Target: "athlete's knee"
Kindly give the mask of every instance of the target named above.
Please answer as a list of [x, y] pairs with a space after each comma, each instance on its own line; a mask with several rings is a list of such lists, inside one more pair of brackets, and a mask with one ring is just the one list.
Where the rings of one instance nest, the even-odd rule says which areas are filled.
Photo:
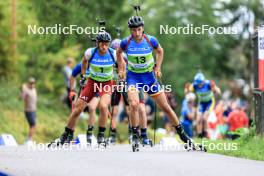
[[107, 103], [103, 102], [102, 101], [99, 105], [99, 109], [102, 111], [103, 109], [103, 111], [107, 110], [108, 106]]
[[139, 106], [139, 104], [140, 104], [138, 100], [130, 100], [130, 105], [133, 110], [137, 110]]
[[92, 112], [96, 110], [96, 106], [92, 104], [90, 105], [88, 105], [89, 111], [93, 111]]
[[85, 106], [86, 103], [82, 100], [80, 99], [78, 99], [77, 103], [75, 105], [73, 113], [73, 116], [79, 116], [79, 115], [83, 110]]
[[78, 118], [78, 117], [81, 113], [82, 112], [82, 108], [80, 106], [76, 106], [74, 109], [73, 113], [72, 114], [73, 119], [74, 118]]
[[145, 104], [140, 103], [139, 108], [139, 112], [142, 113], [146, 113]]

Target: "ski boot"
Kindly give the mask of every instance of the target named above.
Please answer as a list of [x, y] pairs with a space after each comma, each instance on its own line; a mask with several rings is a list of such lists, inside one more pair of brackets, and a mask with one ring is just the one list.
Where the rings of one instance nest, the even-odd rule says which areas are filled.
[[181, 140], [185, 143], [184, 146], [185, 150], [189, 151], [193, 150], [191, 151], [202, 151], [206, 152], [207, 151], [205, 147], [202, 145], [195, 145], [195, 144], [191, 138], [189, 138], [182, 128], [181, 125], [177, 125], [179, 126], [175, 126], [175, 128]]
[[53, 143], [52, 141], [49, 145], [48, 143], [48, 147], [55, 146], [61, 146], [65, 144], [70, 144], [73, 140], [73, 130], [70, 129], [66, 127], [64, 132], [59, 139], [56, 139]]
[[98, 147], [102, 146], [106, 148], [107, 143], [104, 136], [104, 133], [98, 133], [97, 139]]
[[93, 130], [94, 127], [90, 125], [88, 125], [87, 134], [86, 132], [87, 141], [87, 145], [91, 146], [92, 144]]

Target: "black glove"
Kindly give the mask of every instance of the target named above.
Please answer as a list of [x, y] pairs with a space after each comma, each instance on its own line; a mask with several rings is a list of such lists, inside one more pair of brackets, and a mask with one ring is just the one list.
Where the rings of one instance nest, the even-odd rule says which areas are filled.
[[87, 78], [86, 80], [86, 78], [82, 73], [81, 75], [81, 80], [79, 82], [80, 86], [83, 87], [85, 86]]

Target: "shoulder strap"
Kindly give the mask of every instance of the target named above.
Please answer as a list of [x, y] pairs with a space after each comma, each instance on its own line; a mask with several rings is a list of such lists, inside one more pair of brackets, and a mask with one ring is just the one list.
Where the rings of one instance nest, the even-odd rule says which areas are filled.
[[115, 60], [113, 54], [110, 49], [109, 47], [108, 50], [108, 51], [111, 57], [113, 62], [115, 63]]
[[127, 43], [125, 47], [125, 49], [127, 49], [133, 37], [132, 36], [131, 34], [127, 41]]
[[96, 53], [98, 48], [96, 47], [93, 52], [90, 59], [89, 58], [88, 65], [88, 69], [93, 58]]
[[153, 45], [152, 44], [146, 34], [143, 34], [143, 36], [151, 47], [154, 49]]
[[117, 69], [117, 63], [114, 58], [113, 54], [109, 48], [108, 47], [108, 51], [112, 59], [113, 63], [116, 63], [114, 64]]

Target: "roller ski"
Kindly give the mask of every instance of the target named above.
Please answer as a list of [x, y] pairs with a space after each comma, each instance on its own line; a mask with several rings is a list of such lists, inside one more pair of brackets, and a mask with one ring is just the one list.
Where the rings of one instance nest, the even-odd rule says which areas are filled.
[[140, 139], [139, 134], [138, 127], [132, 127], [132, 137], [133, 135], [132, 140], [132, 144], [131, 142], [132, 146], [132, 151], [134, 152], [138, 152], [139, 150], [140, 143]]
[[110, 129], [111, 133], [111, 135], [108, 139], [107, 141], [108, 145], [115, 145], [116, 143], [116, 132], [117, 134], [116, 129]]
[[152, 147], [153, 147], [153, 143], [151, 139], [148, 138], [147, 133], [147, 129], [146, 128], [142, 128], [141, 131], [141, 143], [143, 147], [148, 146], [148, 145]]
[[207, 152], [207, 149], [201, 144], [195, 145], [194, 143], [190, 144], [186, 144], [188, 143], [184, 144], [184, 149], [188, 151], [198, 151]]
[[106, 148], [107, 144], [107, 140], [106, 142], [104, 135], [105, 134], [99, 133], [97, 137], [98, 148], [102, 146], [102, 147]]
[[87, 145], [90, 146], [92, 145], [93, 129], [92, 125], [91, 127], [90, 125], [87, 130], [86, 136], [87, 138]]
[[116, 143], [116, 136], [115, 135], [111, 135], [111, 136], [108, 140], [108, 144], [115, 145]]
[[92, 145], [92, 134], [87, 134], [87, 145], [90, 146]]
[[136, 135], [134, 132], [133, 136], [132, 141], [131, 145], [132, 143], [132, 151], [134, 152], [138, 152], [139, 151], [140, 141], [139, 136], [136, 132]]
[[138, 152], [139, 150], [140, 140], [138, 139], [133, 139], [132, 144], [132, 151], [134, 152]]
[[62, 146], [66, 144], [68, 144], [68, 145], [72, 143], [73, 143], [73, 130], [69, 129], [70, 128], [65, 128], [65, 132], [61, 135], [62, 136], [49, 144], [48, 143], [48, 147], [55, 147]]
[[188, 151], [202, 151], [206, 152], [207, 151], [205, 147], [202, 145], [195, 145], [195, 144], [192, 139], [188, 137], [182, 128], [181, 125], [176, 125], [178, 126], [175, 126], [176, 131], [178, 134], [181, 140], [185, 143], [184, 145], [184, 149]]
[[153, 147], [153, 143], [152, 140], [146, 137], [144, 138], [142, 138], [141, 141], [143, 147], [148, 146], [148, 145], [152, 147]]

